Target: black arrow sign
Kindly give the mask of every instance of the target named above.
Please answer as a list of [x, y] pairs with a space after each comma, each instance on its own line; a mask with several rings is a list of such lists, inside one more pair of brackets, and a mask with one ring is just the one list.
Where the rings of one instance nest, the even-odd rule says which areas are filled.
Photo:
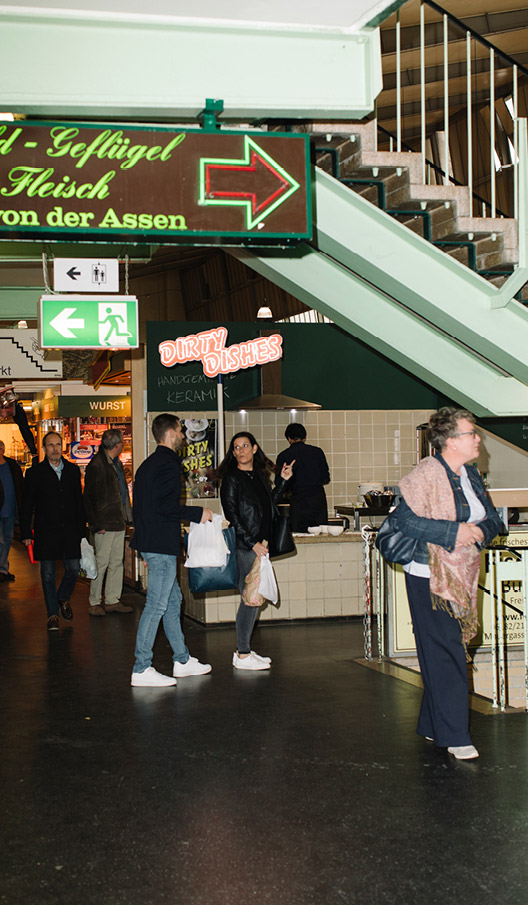
[[77, 277], [81, 275], [81, 271], [76, 270], [75, 265], [71, 267], [69, 271], [67, 271], [67, 274], [72, 280], [76, 280]]

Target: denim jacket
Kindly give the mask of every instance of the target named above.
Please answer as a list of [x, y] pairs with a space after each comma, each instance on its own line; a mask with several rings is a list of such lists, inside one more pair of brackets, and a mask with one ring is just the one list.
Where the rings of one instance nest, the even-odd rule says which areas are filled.
[[[455, 549], [459, 523], [468, 521], [470, 508], [461, 486], [461, 478], [449, 466], [442, 456], [438, 454], [437, 459], [445, 468], [453, 491], [456, 510], [456, 520], [432, 519], [417, 516], [403, 499], [398, 506], [396, 512], [398, 530], [411, 537], [418, 538], [414, 561], [426, 564], [429, 558], [427, 544], [431, 543], [442, 547], [451, 552]], [[485, 508], [486, 517], [477, 524], [484, 534], [483, 542], [477, 545], [480, 549], [485, 548], [498, 533], [505, 533], [506, 529], [493, 507], [476, 466], [465, 465], [467, 475], [476, 495]]]

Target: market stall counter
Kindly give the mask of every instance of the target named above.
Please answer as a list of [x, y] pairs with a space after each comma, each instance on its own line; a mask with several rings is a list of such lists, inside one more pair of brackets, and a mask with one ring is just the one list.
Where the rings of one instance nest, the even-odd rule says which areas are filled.
[[[360, 616], [363, 612], [363, 547], [360, 533], [346, 530], [338, 536], [320, 535], [295, 535], [296, 553], [272, 560], [279, 590], [279, 601], [277, 605], [265, 604], [259, 617], [264, 621]], [[185, 602], [185, 614], [204, 624], [232, 623], [235, 619], [240, 599], [238, 592], [232, 591], [209, 592], [203, 595], [194, 595], [189, 591], [186, 570], [182, 562], [178, 571]]]

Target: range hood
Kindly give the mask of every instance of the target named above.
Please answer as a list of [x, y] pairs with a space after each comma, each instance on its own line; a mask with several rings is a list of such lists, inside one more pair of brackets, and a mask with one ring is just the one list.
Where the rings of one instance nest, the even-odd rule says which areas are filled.
[[[321, 409], [321, 405], [308, 401], [289, 396], [282, 393], [282, 359], [268, 363], [260, 367], [261, 379], [261, 394], [239, 405], [238, 410], [254, 411], [259, 410], [286, 410], [313, 411]], [[263, 330], [260, 336], [268, 336], [277, 331]]]

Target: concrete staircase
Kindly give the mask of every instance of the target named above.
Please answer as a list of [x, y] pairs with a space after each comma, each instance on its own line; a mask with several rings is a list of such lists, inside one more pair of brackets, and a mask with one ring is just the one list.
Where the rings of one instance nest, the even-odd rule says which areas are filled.
[[[420, 153], [380, 151], [375, 150], [375, 122], [364, 124], [319, 124], [311, 134], [315, 164], [358, 194], [443, 251], [497, 286], [501, 286], [518, 263], [517, 223], [514, 219], [470, 216], [469, 192], [467, 187], [451, 185], [424, 185], [422, 181], [422, 161]], [[528, 303], [528, 283], [516, 298]]]

